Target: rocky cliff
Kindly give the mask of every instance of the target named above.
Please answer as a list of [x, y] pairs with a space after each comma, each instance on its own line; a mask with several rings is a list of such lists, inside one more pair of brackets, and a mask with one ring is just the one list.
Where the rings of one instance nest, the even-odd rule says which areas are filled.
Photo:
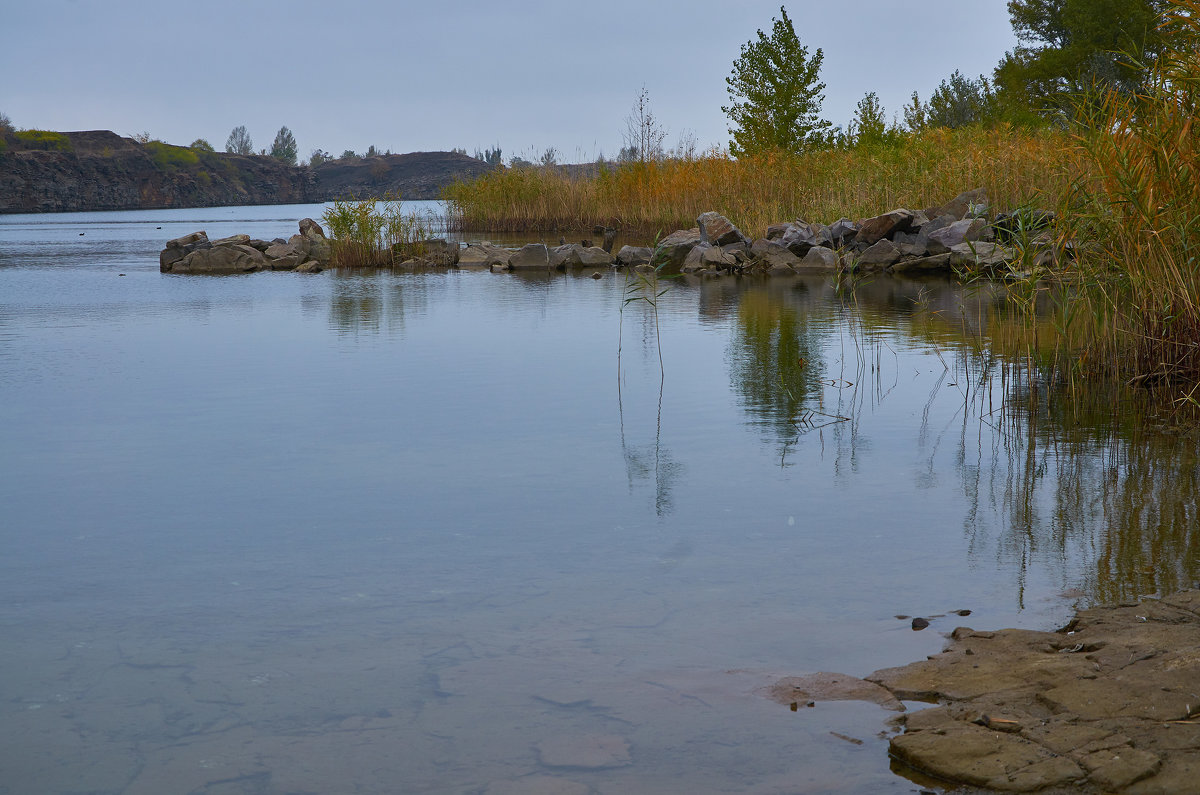
[[488, 171], [489, 166], [476, 159], [450, 152], [418, 153], [326, 162], [314, 168], [290, 166], [272, 158], [202, 151], [155, 142], [141, 143], [108, 131], [62, 132], [27, 131], [0, 136], [0, 213], [79, 211], [321, 202], [334, 199], [392, 196], [408, 199], [436, 199], [442, 187], [459, 178], [468, 179]]

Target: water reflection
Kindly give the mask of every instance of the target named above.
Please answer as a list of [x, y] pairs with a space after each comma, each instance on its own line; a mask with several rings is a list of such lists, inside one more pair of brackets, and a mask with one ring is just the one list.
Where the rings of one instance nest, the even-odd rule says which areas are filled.
[[[1027, 580], [1035, 569], [1066, 593], [1093, 602], [1118, 601], [1195, 586], [1200, 577], [1200, 467], [1200, 435], [1170, 425], [1173, 409], [1145, 392], [1116, 385], [1071, 386], [1059, 372], [1015, 351], [1011, 342], [1032, 337], [1031, 327], [1055, 322], [1044, 314], [1031, 322], [1016, 315], [996, 285], [968, 291], [945, 281], [880, 279], [848, 286], [806, 278], [794, 282], [747, 285], [738, 290], [736, 302], [717, 300], [701, 304], [701, 316], [713, 322], [729, 311], [735, 314], [729, 373], [746, 412], [776, 440], [782, 464], [811, 422], [834, 425], [820, 440], [832, 442], [834, 470], [854, 471], [859, 450], [871, 441], [860, 433], [860, 423], [872, 412], [886, 410], [903, 384], [900, 371], [921, 366], [902, 357], [896, 346], [932, 352], [939, 365], [920, 408], [915, 440], [918, 463], [910, 472], [916, 490], [936, 489], [948, 456], [966, 507], [961, 522], [971, 564], [1012, 570], [1016, 604], [1025, 608]], [[961, 403], [948, 417], [934, 408], [949, 401]]]
[[329, 300], [329, 326], [341, 333], [353, 334], [386, 332], [395, 335], [402, 334], [407, 316], [424, 310], [429, 302], [423, 275], [393, 273], [355, 269], [339, 269], [332, 272], [332, 288]]

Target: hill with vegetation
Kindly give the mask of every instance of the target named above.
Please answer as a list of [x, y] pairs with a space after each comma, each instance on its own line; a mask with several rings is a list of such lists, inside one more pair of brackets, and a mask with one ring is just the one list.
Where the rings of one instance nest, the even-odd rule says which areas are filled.
[[39, 130], [6, 130], [0, 137], [0, 213], [22, 213], [301, 203], [381, 196], [422, 199], [438, 198], [442, 188], [458, 179], [471, 179], [487, 172], [491, 167], [477, 159], [451, 151], [330, 160], [313, 166], [294, 166], [270, 156], [234, 154], [123, 137], [109, 131], [58, 132]]

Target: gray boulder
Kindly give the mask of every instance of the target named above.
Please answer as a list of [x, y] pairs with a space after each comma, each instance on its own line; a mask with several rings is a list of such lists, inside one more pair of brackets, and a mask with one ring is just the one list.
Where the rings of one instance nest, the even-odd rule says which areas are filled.
[[860, 253], [855, 262], [855, 269], [862, 271], [872, 271], [881, 270], [891, 266], [900, 259], [900, 251], [895, 244], [886, 239], [881, 239]]
[[708, 243], [718, 246], [724, 246], [734, 243], [742, 242], [749, 243], [749, 239], [734, 225], [724, 216], [712, 211], [701, 214], [697, 219], [697, 224], [700, 234], [702, 243]]
[[507, 269], [513, 251], [484, 242], [470, 244], [460, 252], [459, 265], [463, 267], [472, 267], [498, 269]]
[[189, 254], [197, 250], [210, 248], [211, 244], [203, 230], [188, 235], [168, 241], [165, 247], [160, 253], [160, 272], [171, 272], [175, 263], [183, 259]]
[[928, 248], [929, 242], [928, 238], [923, 234], [905, 236], [905, 240], [897, 244], [902, 258], [922, 258], [929, 254]]
[[319, 224], [307, 217], [299, 222], [299, 232], [309, 243], [309, 256], [314, 259], [326, 265], [330, 260], [332, 251], [330, 243]]
[[855, 241], [865, 249], [884, 239], [890, 239], [895, 233], [911, 231], [917, 213], [911, 210], [900, 208], [878, 216], [863, 220], [859, 225]]
[[795, 267], [796, 272], [807, 273], [828, 273], [837, 272], [840, 267], [840, 259], [836, 251], [824, 246], [817, 246], [810, 249]]
[[969, 270], [992, 270], [1005, 266], [1015, 258], [1014, 251], [998, 244], [989, 242], [965, 242], [951, 247], [949, 254], [949, 264], [953, 267]]
[[954, 222], [927, 235], [927, 249], [929, 254], [936, 254], [947, 253], [957, 245], [966, 242], [973, 242], [981, 240], [987, 228], [987, 223], [981, 219], [965, 219]]
[[860, 230], [859, 225], [847, 218], [841, 218], [828, 227], [831, 243], [830, 248], [837, 248], [850, 245], [856, 241]]
[[749, 251], [751, 258], [761, 263], [763, 267], [774, 272], [779, 268], [785, 268], [792, 272], [800, 263], [800, 259], [788, 247], [777, 241], [768, 239], [759, 239], [754, 241]]
[[828, 233], [828, 229], [818, 224], [809, 224], [802, 221], [789, 224], [779, 241], [794, 254], [802, 257], [812, 248], [816, 246], [823, 246], [832, 247], [832, 239]]
[[655, 249], [652, 264], [656, 266], [662, 265], [664, 270], [671, 271], [678, 271], [693, 248], [701, 243], [701, 235], [699, 227], [686, 230], [676, 231], [659, 241]]
[[449, 242], [443, 238], [426, 239], [420, 243], [419, 247], [422, 252], [421, 258], [431, 265], [442, 267], [449, 267], [458, 265], [461, 249], [457, 242]]
[[767, 240], [777, 241], [781, 240], [784, 235], [792, 225], [788, 223], [778, 223], [767, 226], [766, 237]]
[[933, 218], [921, 226], [920, 230], [920, 234], [927, 236], [938, 230], [946, 227], [954, 223], [958, 220], [953, 215], [947, 214], [943, 214]]
[[708, 271], [718, 272], [734, 270], [739, 264], [733, 255], [725, 253], [720, 247], [706, 243], [701, 243], [691, 249], [680, 269], [684, 273], [692, 273]]
[[944, 215], [951, 215], [956, 221], [969, 217], [979, 217], [986, 216], [988, 207], [986, 188], [977, 188], [961, 193], [949, 202], [941, 206], [927, 209], [924, 213], [931, 219]]
[[616, 256], [616, 264], [627, 267], [634, 267], [649, 263], [653, 252], [649, 247], [625, 245], [621, 248]]
[[513, 270], [540, 270], [544, 271], [549, 269], [549, 252], [545, 243], [529, 243], [513, 253], [508, 262], [509, 268]]
[[261, 270], [265, 262], [264, 255], [251, 247], [239, 245], [228, 245], [195, 250], [173, 264], [169, 272], [181, 274], [196, 274], [243, 273]]
[[553, 268], [577, 267], [586, 266], [593, 267], [611, 265], [613, 261], [613, 257], [601, 247], [586, 247], [581, 244], [569, 244], [556, 247], [549, 254], [549, 266]]
[[250, 245], [250, 237], [246, 234], [236, 234], [231, 236], [211, 241], [213, 246], [232, 245]]

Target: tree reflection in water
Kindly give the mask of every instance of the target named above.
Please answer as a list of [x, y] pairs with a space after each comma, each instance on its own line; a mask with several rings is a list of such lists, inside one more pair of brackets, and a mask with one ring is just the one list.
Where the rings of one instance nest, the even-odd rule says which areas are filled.
[[[939, 453], [952, 442], [951, 460], [968, 507], [962, 525], [973, 563], [992, 554], [1017, 571], [1017, 600], [1023, 606], [1025, 579], [1034, 565], [1052, 574], [1065, 592], [1078, 592], [1091, 602], [1113, 602], [1195, 586], [1200, 576], [1200, 440], [1194, 417], [1179, 423], [1178, 406], [1139, 389], [1064, 378], [1061, 351], [1053, 359], [1021, 347], [1029, 340], [1045, 340], [1056, 319], [1043, 312], [1032, 320], [1015, 314], [996, 284], [970, 291], [950, 282], [882, 278], [841, 291], [827, 280], [806, 279], [749, 286], [739, 292], [730, 362], [731, 380], [753, 422], [779, 444], [781, 464], [806, 432], [832, 422], [831, 433], [818, 432], [820, 443], [832, 442], [835, 472], [854, 471], [857, 457], [870, 442], [859, 434], [859, 420], [888, 401], [901, 361], [892, 346], [904, 346], [935, 357], [943, 371], [932, 384], [917, 429], [917, 450], [924, 463], [915, 476], [917, 489], [934, 484]], [[953, 388], [963, 402], [948, 422], [932, 422], [931, 406]]]

